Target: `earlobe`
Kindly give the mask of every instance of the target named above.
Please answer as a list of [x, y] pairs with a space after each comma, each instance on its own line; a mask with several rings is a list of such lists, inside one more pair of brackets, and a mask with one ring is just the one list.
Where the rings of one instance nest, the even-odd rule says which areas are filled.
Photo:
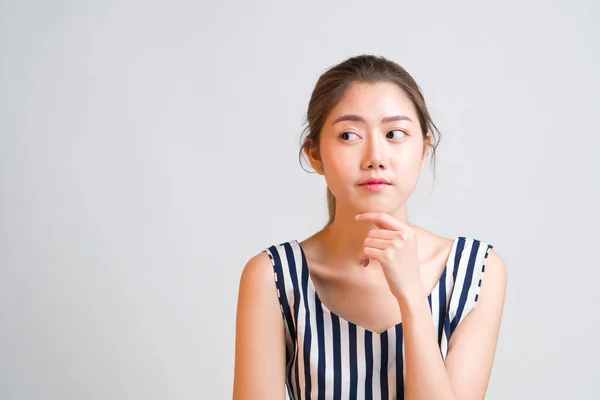
[[319, 159], [317, 162], [319, 164], [314, 168], [318, 175], [323, 175], [324, 171], [322, 163]]
[[308, 147], [306, 151], [306, 154], [308, 158], [309, 162], [314, 170], [319, 174], [322, 175], [323, 173], [323, 167], [318, 153], [319, 153], [318, 149], [314, 147]]
[[422, 158], [422, 160], [420, 170], [424, 170], [423, 169], [428, 159], [429, 153], [429, 149], [431, 145], [432, 137], [431, 133], [428, 133], [426, 136]]

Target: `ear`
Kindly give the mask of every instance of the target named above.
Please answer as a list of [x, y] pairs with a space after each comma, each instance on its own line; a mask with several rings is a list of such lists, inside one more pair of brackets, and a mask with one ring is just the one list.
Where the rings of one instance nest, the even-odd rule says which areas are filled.
[[323, 169], [318, 147], [311, 143], [313, 141], [308, 141], [305, 147], [305, 153], [311, 166], [319, 175], [323, 175]]
[[424, 147], [423, 149], [422, 160], [420, 169], [422, 170], [426, 164], [429, 156], [429, 150], [431, 146], [432, 140], [433, 137], [431, 133], [427, 133], [426, 137], [424, 141]]

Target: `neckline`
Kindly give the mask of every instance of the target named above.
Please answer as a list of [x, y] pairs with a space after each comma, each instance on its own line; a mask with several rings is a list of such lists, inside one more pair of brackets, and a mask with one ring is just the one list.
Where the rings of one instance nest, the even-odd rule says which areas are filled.
[[[293, 240], [300, 250], [302, 261], [302, 273], [307, 275], [307, 280], [309, 286], [315, 294], [315, 301], [319, 303], [320, 307], [326, 312], [334, 316], [340, 320], [357, 329], [375, 336], [378, 337], [393, 330], [402, 328], [402, 321], [380, 332], [373, 331], [346, 319], [338, 315], [327, 307], [322, 301], [314, 285], [304, 250], [302, 246], [298, 240]], [[453, 254], [455, 253], [457, 244], [461, 236], [454, 238], [451, 249], [441, 273], [434, 287], [427, 297], [431, 308], [431, 297], [434, 292], [439, 289], [440, 281], [447, 271], [450, 260]]]

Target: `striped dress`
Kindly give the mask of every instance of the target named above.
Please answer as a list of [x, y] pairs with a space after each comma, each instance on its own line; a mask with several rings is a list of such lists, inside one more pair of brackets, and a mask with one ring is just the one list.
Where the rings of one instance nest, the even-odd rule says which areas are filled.
[[[310, 277], [304, 252], [297, 239], [264, 249], [269, 256], [274, 269], [275, 281], [285, 327], [286, 349], [286, 387], [290, 399], [404, 399], [404, 347], [402, 322], [379, 334], [343, 319], [330, 310], [320, 301]], [[442, 358], [446, 358], [449, 339], [456, 328], [476, 304], [484, 270], [485, 261], [492, 246], [471, 238], [458, 237], [454, 241], [447, 263], [436, 286], [428, 297]]]

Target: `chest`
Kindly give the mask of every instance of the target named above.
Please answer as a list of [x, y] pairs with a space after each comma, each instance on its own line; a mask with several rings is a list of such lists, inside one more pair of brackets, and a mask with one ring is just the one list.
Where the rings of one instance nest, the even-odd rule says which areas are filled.
[[401, 322], [401, 311], [397, 300], [390, 291], [384, 277], [367, 280], [351, 279], [339, 279], [333, 282], [324, 282], [317, 280], [312, 282], [316, 297], [316, 302], [320, 302], [319, 307], [336, 316], [344, 322], [348, 322], [375, 333], [380, 333]]
[[[323, 272], [325, 268], [316, 268], [311, 272], [310, 285], [316, 294], [316, 301], [321, 303], [320, 307], [342, 319], [375, 333], [380, 333], [402, 322], [401, 311], [397, 300], [391, 292], [384, 275], [379, 265], [374, 263], [368, 267], [371, 271], [362, 270], [344, 274]], [[426, 293], [431, 293], [439, 280], [439, 275], [444, 268], [444, 264], [435, 259], [434, 262], [423, 266], [421, 274]]]

